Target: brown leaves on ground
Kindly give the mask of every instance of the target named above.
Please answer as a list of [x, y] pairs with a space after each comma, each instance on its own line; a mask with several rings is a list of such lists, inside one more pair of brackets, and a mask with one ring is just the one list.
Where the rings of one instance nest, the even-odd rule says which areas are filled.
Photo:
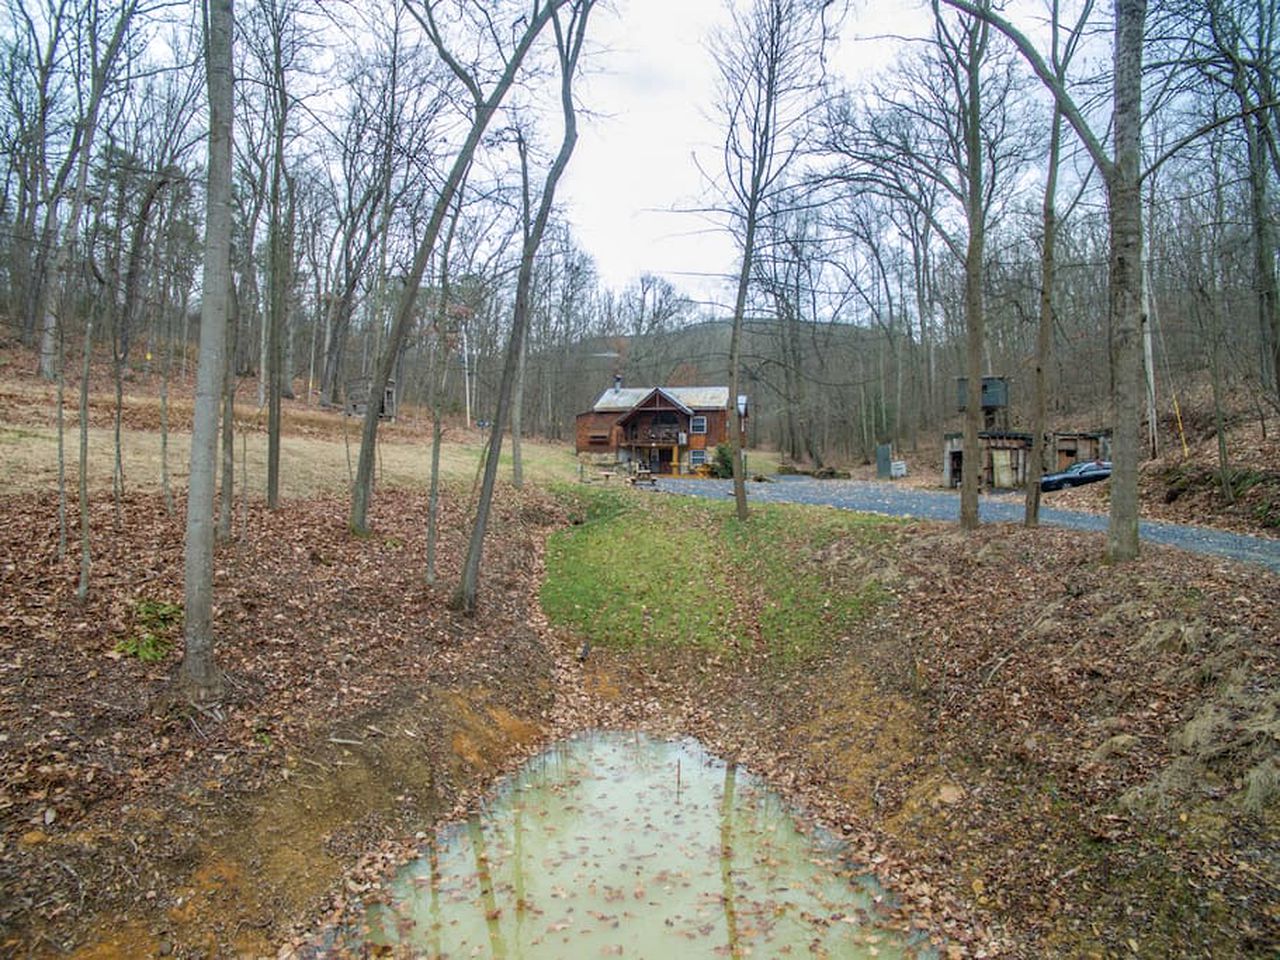
[[[276, 515], [253, 508], [246, 538], [219, 548], [216, 592], [219, 657], [230, 682], [220, 714], [151, 710], [173, 675], [177, 653], [150, 665], [116, 648], [146, 626], [141, 601], [181, 601], [181, 526], [154, 497], [130, 497], [117, 531], [108, 500], [94, 502], [94, 586], [87, 605], [75, 603], [76, 560], [57, 561], [53, 500], [8, 498], [0, 530], [0, 921], [4, 948], [56, 949], [85, 937], [101, 911], [134, 919], [110, 931], [135, 955], [199, 941], [207, 952], [260, 952], [317, 910], [342, 917], [412, 845], [414, 832], [474, 801], [490, 778], [548, 733], [602, 724], [691, 734], [764, 776], [848, 838], [855, 854], [902, 898], [901, 922], [945, 939], [948, 956], [1000, 952], [1017, 955], [1265, 955], [1278, 941], [1277, 730], [1280, 577], [1230, 563], [1149, 547], [1137, 564], [1104, 566], [1100, 536], [990, 525], [970, 536], [944, 525], [891, 526], [882, 544], [829, 544], [817, 558], [833, 590], [853, 589], [871, 575], [893, 596], [860, 634], [834, 638], [821, 656], [778, 662], [761, 643], [715, 659], [695, 649], [593, 653], [578, 665], [579, 640], [546, 627], [536, 602], [544, 535], [565, 518], [546, 496], [508, 492], [499, 501], [475, 620], [449, 613], [446, 588], [422, 583], [424, 498], [385, 490], [374, 500], [374, 537], [350, 537], [342, 500], [292, 502]], [[463, 509], [446, 498], [441, 583], [452, 586], [463, 549]], [[255, 825], [253, 845], [237, 850], [242, 822]]]
[[[0, 502], [0, 806], [0, 944], [35, 943], [46, 936], [74, 938], [95, 911], [183, 905], [174, 885], [216, 835], [238, 829], [216, 817], [264, 818], [267, 789], [314, 774], [317, 781], [298, 790], [307, 811], [320, 803], [330, 781], [364, 758], [350, 755], [361, 742], [402, 732], [357, 724], [416, 691], [466, 690], [474, 720], [456, 710], [433, 732], [430, 707], [418, 706], [402, 734], [429, 751], [405, 761], [436, 771], [431, 786], [445, 806], [464, 783], [450, 780], [452, 770], [479, 770], [492, 741], [519, 745], [548, 707], [550, 661], [527, 627], [544, 533], [562, 517], [545, 496], [507, 491], [496, 506], [480, 595], [483, 621], [450, 613], [446, 600], [464, 549], [462, 508], [448, 495], [442, 503], [439, 586], [424, 584], [425, 496], [384, 490], [374, 500], [372, 537], [355, 538], [346, 531], [346, 501], [330, 499], [290, 503], [276, 514], [252, 506], [245, 537], [217, 549], [214, 622], [218, 661], [227, 678], [225, 700], [212, 712], [164, 704], [182, 647], [180, 625], [156, 626], [146, 604], [182, 602], [182, 518], [166, 516], [160, 497], [131, 497], [124, 503], [124, 524], [115, 529], [109, 498], [92, 503], [93, 574], [89, 600], [81, 606], [74, 597], [79, 563], [73, 524], [71, 557], [58, 562], [55, 502], [52, 498], [8, 498]], [[156, 662], [143, 662], [121, 644], [149, 629], [174, 649]], [[469, 735], [474, 745], [466, 761], [454, 760], [454, 741]], [[344, 814], [358, 825], [366, 811], [347, 809]], [[359, 807], [364, 794], [351, 793], [344, 804]], [[359, 829], [343, 843], [359, 850]]]
[[969, 536], [950, 526], [919, 524], [899, 529], [872, 559], [856, 544], [834, 570], [892, 569], [883, 583], [895, 598], [861, 635], [839, 638], [827, 655], [801, 664], [767, 664], [752, 656], [710, 668], [696, 656], [661, 652], [643, 661], [595, 653], [595, 689], [617, 696], [628, 721], [687, 730], [765, 774], [854, 836], [862, 824], [879, 835], [867, 854], [907, 897], [910, 914], [964, 944], [1029, 956], [1114, 955], [1135, 949], [1141, 955], [1268, 955], [1280, 942], [1280, 748], [1280, 578], [1257, 569], [1149, 546], [1136, 564], [1106, 566], [1101, 536], [990, 525]]

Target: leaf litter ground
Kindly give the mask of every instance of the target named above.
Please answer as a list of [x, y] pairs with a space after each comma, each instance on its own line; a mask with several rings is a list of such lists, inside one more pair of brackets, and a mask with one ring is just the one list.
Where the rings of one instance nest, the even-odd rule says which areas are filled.
[[[722, 652], [694, 646], [597, 648], [579, 665], [580, 635], [546, 623], [537, 605], [545, 536], [566, 524], [565, 508], [544, 494], [504, 491], [487, 556], [479, 619], [458, 618], [421, 578], [423, 498], [385, 490], [375, 499], [375, 537], [350, 538], [341, 500], [295, 501], [277, 515], [253, 510], [246, 537], [219, 550], [216, 624], [230, 692], [218, 712], [158, 711], [176, 659], [145, 664], [116, 648], [136, 632], [141, 601], [180, 601], [181, 527], [154, 497], [130, 497], [118, 531], [107, 501], [95, 503], [95, 583], [87, 606], [74, 602], [75, 562], [57, 563], [51, 499], [7, 498], [0, 544], [0, 683], [2, 940], [6, 952], [200, 956], [307, 952], [314, 922], [351, 920], [437, 822], [472, 808], [488, 785], [553, 737], [600, 725], [696, 736], [719, 756], [737, 760], [821, 818], [903, 900], [899, 923], [923, 929], [952, 955], [1268, 954], [1277, 940], [1276, 742], [1277, 577], [1160, 549], [1121, 569], [1101, 565], [1097, 537], [992, 526], [969, 538], [941, 524], [893, 525], [876, 546], [836, 539], [800, 559], [835, 592], [876, 582], [885, 600], [859, 633], [834, 635], [802, 657], [775, 657], [750, 629]], [[462, 548], [462, 509], [447, 501], [441, 580], [452, 583]], [[765, 594], [746, 584], [732, 599], [736, 618], [766, 624]]]

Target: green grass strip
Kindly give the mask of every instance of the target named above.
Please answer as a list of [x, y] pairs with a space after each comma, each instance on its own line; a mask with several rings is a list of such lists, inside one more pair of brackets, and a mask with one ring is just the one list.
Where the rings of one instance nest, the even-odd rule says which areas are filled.
[[575, 525], [551, 538], [547, 558], [547, 576], [540, 599], [551, 622], [567, 626], [597, 645], [616, 648], [693, 646], [719, 652], [764, 644], [772, 655], [805, 656], [849, 633], [888, 596], [881, 586], [865, 575], [866, 565], [845, 563], [888, 539], [895, 522], [833, 509], [782, 505], [756, 505], [746, 523], [737, 521], [731, 504], [598, 488], [563, 488]]

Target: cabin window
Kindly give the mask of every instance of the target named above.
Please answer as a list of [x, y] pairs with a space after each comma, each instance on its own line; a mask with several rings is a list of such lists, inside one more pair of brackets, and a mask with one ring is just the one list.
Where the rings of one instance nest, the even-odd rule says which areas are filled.
[[706, 451], [700, 449], [690, 450], [690, 464], [693, 469], [706, 464]]
[[608, 434], [603, 434], [597, 433], [595, 434], [590, 434], [588, 438], [588, 442], [593, 445], [608, 445], [609, 439]]
[[694, 416], [690, 418], [690, 434], [707, 434], [707, 416]]

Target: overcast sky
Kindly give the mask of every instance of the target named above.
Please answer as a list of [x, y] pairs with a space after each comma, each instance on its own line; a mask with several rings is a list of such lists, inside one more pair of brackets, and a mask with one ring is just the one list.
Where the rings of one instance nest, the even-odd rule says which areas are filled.
[[[618, 289], [644, 271], [664, 275], [694, 297], [725, 302], [731, 298], [719, 278], [737, 273], [735, 244], [706, 216], [688, 211], [705, 203], [705, 184], [694, 161], [695, 153], [709, 172], [717, 172], [723, 133], [712, 113], [717, 71], [707, 48], [712, 28], [725, 19], [725, 0], [617, 0], [612, 9], [598, 8], [590, 28], [598, 49], [586, 81], [580, 87], [580, 102], [598, 115], [582, 119], [580, 139], [560, 194], [582, 246], [596, 258], [603, 284]], [[891, 17], [897, 30], [919, 16], [919, 7], [896, 0], [867, 0], [845, 21], [837, 59], [845, 70], [887, 60], [892, 45], [882, 42], [855, 42], [855, 37], [883, 31]]]

